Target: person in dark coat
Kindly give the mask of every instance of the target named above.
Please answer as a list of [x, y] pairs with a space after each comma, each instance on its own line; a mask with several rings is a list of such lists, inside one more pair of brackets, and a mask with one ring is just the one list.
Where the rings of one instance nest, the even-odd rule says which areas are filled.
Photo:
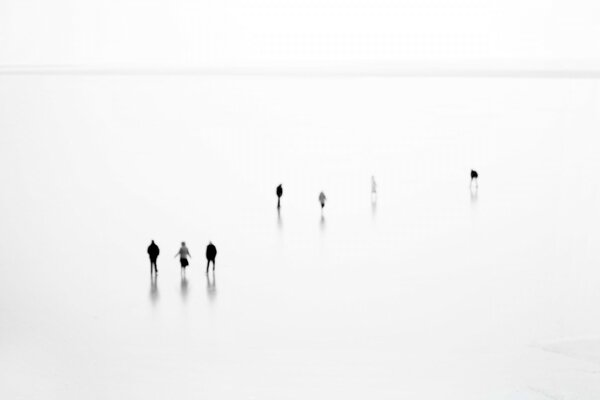
[[213, 273], [215, 269], [215, 261], [217, 253], [217, 249], [216, 248], [212, 242], [209, 242], [208, 247], [207, 245], [206, 252], [207, 264], [206, 273], [208, 274], [210, 262], [212, 261], [213, 265]]
[[473, 170], [471, 170], [471, 175], [470, 173], [471, 179], [471, 186], [473, 183], [474, 180], [477, 188], [478, 186], [478, 175], [477, 171]]
[[156, 262], [158, 257], [160, 253], [159, 247], [157, 246], [153, 240], [147, 249], [147, 250], [150, 260], [150, 265], [151, 275], [153, 271], [153, 269], [156, 274], [157, 272], [157, 266]]
[[276, 192], [278, 199], [277, 208], [280, 208], [280, 198], [281, 198], [283, 193], [282, 184], [281, 184], [276, 187]]

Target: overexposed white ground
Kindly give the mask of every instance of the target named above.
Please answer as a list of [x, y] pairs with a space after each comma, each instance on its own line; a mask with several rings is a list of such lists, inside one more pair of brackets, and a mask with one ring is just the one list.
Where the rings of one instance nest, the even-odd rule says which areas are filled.
[[[0, 75], [0, 397], [63, 399], [181, 398], [244, 399], [368, 398], [387, 399], [597, 399], [600, 395], [600, 216], [599, 149], [600, 109], [598, 82], [584, 79], [474, 79], [318, 77], [101, 76], [85, 75]], [[161, 248], [157, 283], [151, 283], [145, 248], [153, 238]], [[174, 256], [180, 240], [188, 241], [193, 258], [185, 281]], [[210, 239], [218, 246], [217, 273], [206, 281], [203, 252]], [[476, 168], [481, 175], [478, 193], [468, 190], [469, 168]], [[284, 183], [283, 207], [278, 217], [274, 190], [277, 184]], [[376, 175], [380, 191], [375, 205], [370, 199], [370, 174]], [[322, 219], [316, 196], [323, 189], [329, 199]]]

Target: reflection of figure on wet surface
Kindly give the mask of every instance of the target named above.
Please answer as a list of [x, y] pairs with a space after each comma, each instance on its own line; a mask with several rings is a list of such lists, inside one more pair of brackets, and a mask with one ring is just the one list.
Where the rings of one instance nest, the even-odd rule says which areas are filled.
[[321, 209], [323, 209], [325, 205], [325, 203], [327, 199], [323, 191], [321, 191], [319, 195], [319, 201], [321, 205]]
[[151, 275], [150, 295], [150, 299], [152, 303], [156, 303], [158, 299], [159, 295], [157, 283], [157, 276], [154, 274]]
[[320, 227], [321, 231], [324, 231], [326, 226], [326, 222], [325, 218], [323, 214], [321, 214], [320, 223]]
[[371, 199], [371, 206], [372, 216], [375, 216], [377, 207], [377, 194], [372, 194]]
[[153, 239], [147, 250], [150, 260], [150, 267], [151, 275], [153, 271], [157, 274], [157, 267], [156, 262], [160, 252], [159, 248], [155, 243]]
[[213, 273], [215, 269], [215, 261], [217, 253], [217, 249], [216, 248], [211, 241], [209, 244], [206, 249], [206, 253], [207, 263], [206, 272], [208, 275], [209, 267], [209, 266], [212, 261], [213, 265]]
[[175, 257], [179, 256], [180, 258], [180, 262], [181, 268], [185, 268], [189, 265], [188, 258], [188, 257], [191, 258], [191, 255], [185, 243], [186, 242], [182, 242], [179, 250], [175, 255]]
[[186, 301], [188, 294], [188, 281], [184, 271], [181, 276], [180, 288], [181, 290], [181, 295], [184, 301], [185, 299]]
[[280, 206], [280, 200], [282, 196], [283, 193], [282, 184], [281, 184], [277, 186], [276, 190], [276, 194], [278, 198], [277, 207], [279, 210]]
[[477, 171], [473, 170], [471, 170], [471, 175], [470, 173], [471, 178], [470, 185], [471, 187], [473, 184], [473, 182], [475, 182], [475, 186], [478, 187], [478, 175]]
[[217, 292], [216, 289], [216, 276], [213, 271], [212, 277], [211, 279], [211, 274], [207, 274], [207, 295], [210, 301], [214, 301], [216, 297]]
[[471, 203], [474, 204], [477, 202], [478, 198], [478, 187], [472, 187], [471, 185], [470, 190], [470, 195]]
[[281, 229], [282, 227], [282, 222], [281, 211], [279, 207], [277, 209], [277, 220], [278, 228]]

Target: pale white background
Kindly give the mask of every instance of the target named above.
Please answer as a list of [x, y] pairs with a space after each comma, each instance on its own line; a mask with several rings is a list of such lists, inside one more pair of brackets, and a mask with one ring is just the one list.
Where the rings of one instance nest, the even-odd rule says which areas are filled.
[[[595, 79], [565, 79], [572, 73], [593, 68], [597, 51], [594, 3], [563, 2], [428, 2], [401, 3], [176, 3], [2, 2], [0, 31], [0, 151], [0, 398], [194, 398], [303, 399], [307, 398], [458, 399], [596, 399], [600, 395], [599, 244], [600, 240], [599, 90]], [[378, 69], [401, 71], [404, 66], [429, 68], [449, 65], [468, 71], [473, 67], [507, 71], [562, 69], [563, 79], [377, 77]], [[209, 239], [218, 246], [216, 283], [206, 282], [203, 253]], [[175, 253], [181, 240], [187, 240], [193, 257], [186, 281], [181, 281]], [[146, 247], [153, 238], [161, 248], [157, 285], [150, 282]], [[471, 193], [468, 182], [471, 167], [481, 172], [479, 192]], [[370, 174], [376, 175], [380, 190], [376, 205], [370, 199]], [[278, 217], [274, 190], [284, 183], [283, 207]], [[164, 67], [194, 69], [195, 73], [152, 74]], [[322, 218], [316, 198], [322, 189], [330, 198]], [[205, 67], [223, 71], [235, 67], [238, 75], [200, 74]], [[348, 69], [361, 72], [353, 76], [334, 76]], [[303, 68], [328, 73], [302, 76]], [[64, 67], [77, 74], [55, 74]]]
[[129, 67], [176, 66], [225, 68], [242, 66], [295, 68], [360, 66], [378, 68], [409, 64], [432, 66], [450, 64], [465, 67], [480, 64], [488, 69], [504, 65], [517, 69], [531, 67], [588, 68], [599, 67], [600, 4], [592, 0], [302, 0], [193, 0], [117, 0], [95, 1], [67, 0], [3, 0], [0, 4], [0, 65], [57, 65]]

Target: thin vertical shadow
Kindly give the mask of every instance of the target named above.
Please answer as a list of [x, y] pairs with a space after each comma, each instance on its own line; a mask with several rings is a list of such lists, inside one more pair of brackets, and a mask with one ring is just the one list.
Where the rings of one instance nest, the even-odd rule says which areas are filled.
[[157, 278], [156, 274], [152, 274], [151, 276], [150, 291], [149, 296], [150, 294], [150, 300], [153, 305], [157, 303], [159, 296], [158, 286], [157, 282]]
[[326, 221], [324, 216], [322, 212], [319, 224], [320, 228], [321, 231], [324, 232], [326, 228]]
[[[211, 275], [211, 273], [206, 274], [207, 280], [207, 295], [208, 299], [211, 303], [215, 301], [217, 296], [216, 277], [214, 270]], [[212, 274], [212, 279], [211, 277]]]
[[283, 225], [281, 213], [280, 207], [277, 207], [277, 225], [279, 230], [281, 231], [283, 227]]

